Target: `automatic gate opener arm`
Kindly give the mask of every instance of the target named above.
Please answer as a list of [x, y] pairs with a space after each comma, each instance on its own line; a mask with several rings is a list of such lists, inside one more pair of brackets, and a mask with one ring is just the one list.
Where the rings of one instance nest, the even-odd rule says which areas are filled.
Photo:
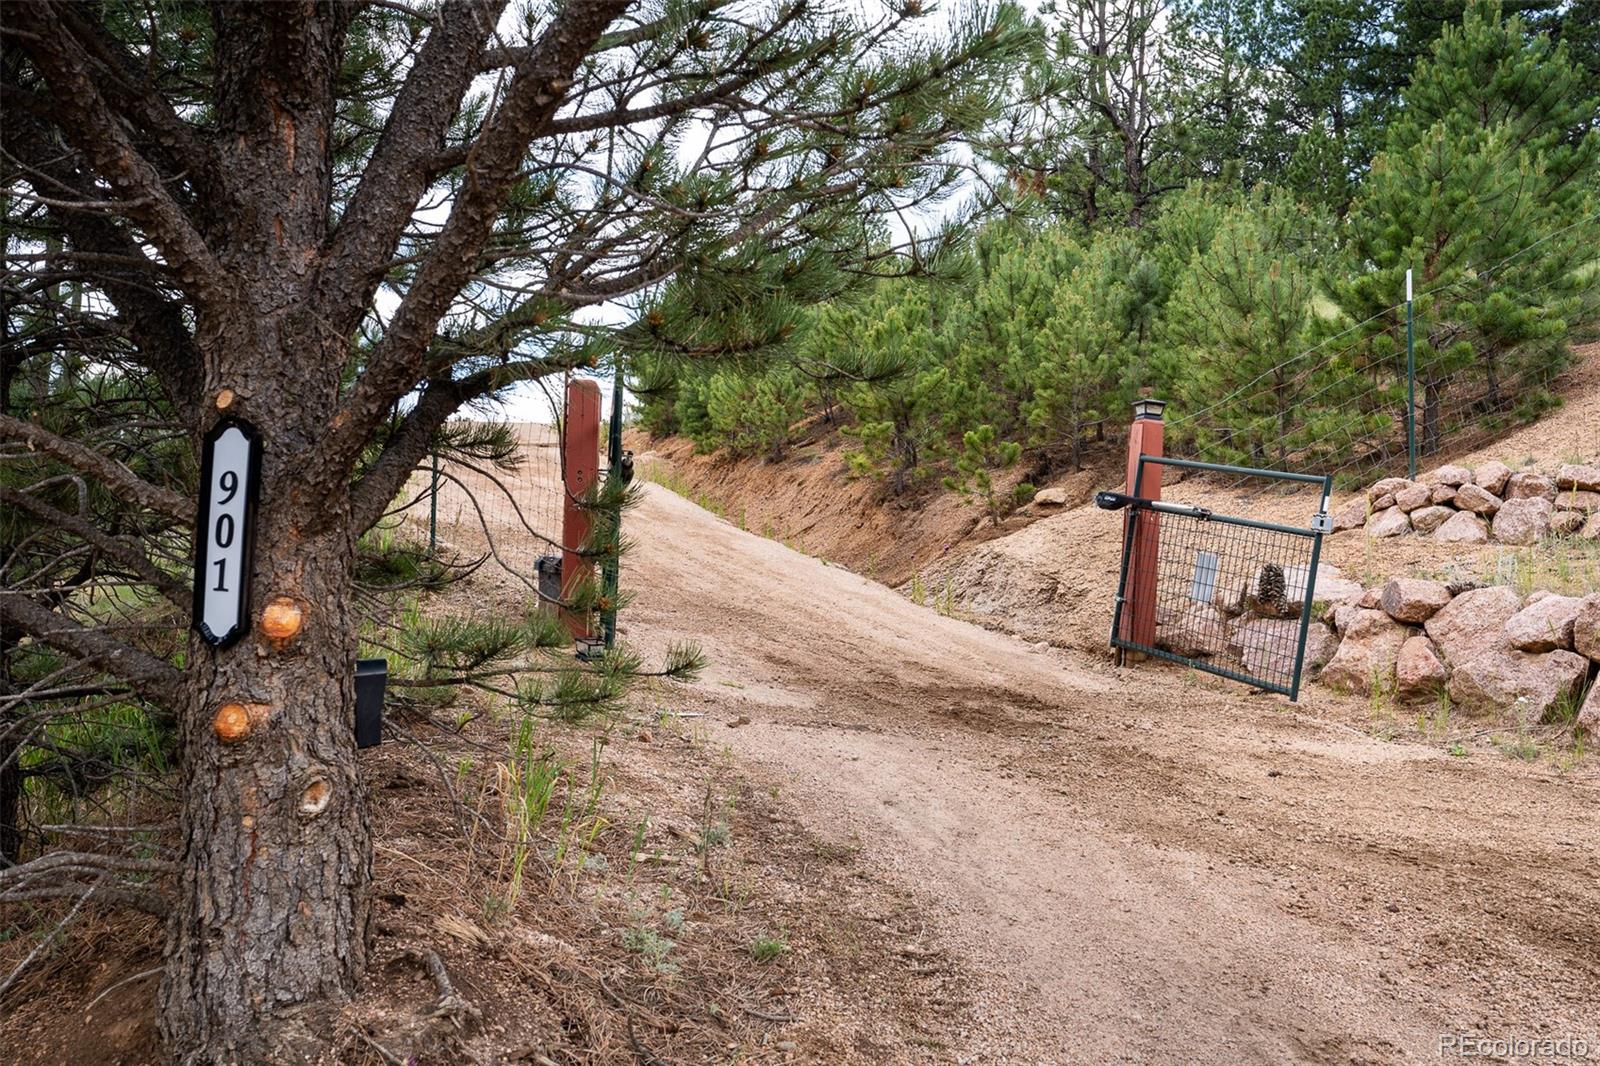
[[1201, 521], [1209, 521], [1213, 516], [1214, 512], [1210, 509], [1181, 504], [1158, 501], [1138, 501], [1140, 506], [1147, 507], [1154, 512], [1191, 517]]
[[1131, 506], [1139, 509], [1194, 518], [1203, 521], [1211, 519], [1214, 512], [1210, 509], [1149, 499], [1111, 491], [1102, 491], [1095, 494], [1094, 503], [1102, 509], [1115, 511]]
[[1136, 497], [1123, 493], [1111, 491], [1103, 491], [1096, 493], [1094, 500], [1096, 506], [1102, 509], [1114, 511], [1123, 509], [1136, 501]]

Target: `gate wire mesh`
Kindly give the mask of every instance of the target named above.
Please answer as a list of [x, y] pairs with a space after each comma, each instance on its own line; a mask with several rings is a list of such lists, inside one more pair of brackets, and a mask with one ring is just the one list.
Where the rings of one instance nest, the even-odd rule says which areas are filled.
[[[1311, 618], [1321, 534], [1316, 528], [1298, 528], [1221, 515], [1187, 505], [1152, 501], [1135, 496], [1129, 509], [1111, 645], [1140, 652], [1296, 698], [1301, 677], [1306, 634]], [[1325, 510], [1329, 479], [1223, 467], [1219, 472], [1246, 477], [1322, 483]], [[1143, 482], [1146, 462], [1205, 471], [1211, 465], [1148, 457], [1140, 461], [1137, 480]]]
[[[553, 568], [541, 578], [541, 559], [549, 567], [564, 551], [579, 552], [585, 545], [563, 543], [564, 514], [568, 496], [563, 449], [568, 375], [540, 383], [552, 415], [552, 423], [500, 421], [491, 417], [479, 421], [476, 428], [496, 427], [510, 439], [508, 453], [494, 460], [441, 454], [429, 457], [411, 479], [407, 501], [399, 508], [409, 535], [428, 541], [430, 547], [465, 564], [495, 567], [547, 605], [560, 604], [560, 584]], [[599, 481], [603, 484], [609, 470], [602, 464]]]

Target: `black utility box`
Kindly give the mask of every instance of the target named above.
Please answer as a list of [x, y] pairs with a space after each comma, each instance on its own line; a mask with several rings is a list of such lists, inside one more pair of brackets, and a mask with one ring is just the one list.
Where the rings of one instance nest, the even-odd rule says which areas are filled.
[[562, 565], [562, 556], [558, 554], [548, 554], [537, 558], [535, 566], [537, 575], [540, 605], [552, 609], [559, 603], [561, 597]]
[[382, 658], [358, 660], [356, 665], [355, 684], [356, 691], [355, 734], [358, 749], [375, 746], [380, 743], [382, 730], [382, 712], [386, 689], [387, 669], [387, 660]]

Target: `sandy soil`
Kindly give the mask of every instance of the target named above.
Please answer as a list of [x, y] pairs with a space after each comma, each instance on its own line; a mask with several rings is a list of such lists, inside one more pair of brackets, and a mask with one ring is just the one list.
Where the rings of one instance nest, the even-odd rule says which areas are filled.
[[[1582, 1035], [1600, 1047], [1600, 884], [1593, 873], [1600, 779], [1591, 759], [1563, 772], [1482, 751], [1454, 759], [1437, 744], [1388, 743], [1370, 736], [1366, 704], [1314, 689], [1299, 707], [1175, 668], [1114, 669], [1103, 652], [1119, 544], [1117, 515], [1077, 506], [925, 569], [924, 607], [866, 577], [760, 537], [743, 509], [727, 522], [654, 485], [627, 523], [638, 546], [626, 562], [624, 638], [652, 653], [681, 638], [700, 640], [713, 666], [684, 704], [725, 725], [714, 733], [752, 774], [778, 783], [804, 829], [860, 850], [863, 865], [923, 901], [932, 941], [983, 979], [971, 1027], [959, 1029], [958, 1062], [1404, 1062], [1436, 1058], [1440, 1033], [1467, 1031], [1500, 1036]], [[1352, 576], [1374, 582], [1399, 571], [1483, 572], [1504, 549], [1441, 552], [1417, 539], [1378, 545], [1354, 534], [1329, 539], [1328, 555]], [[1600, 392], [1593, 351], [1566, 406], [1552, 418], [1470, 458], [1584, 454]], [[1191, 480], [1171, 487], [1167, 497], [1301, 523], [1315, 506], [1307, 494], [1273, 497]], [[776, 506], [816, 497], [811, 478], [773, 481]], [[1037, 639], [1031, 643], [930, 609], [939, 602]], [[752, 473], [728, 498], [758, 498], [762, 477]], [[807, 521], [844, 521], [810, 503]], [[893, 534], [863, 523], [862, 537]]]
[[[1593, 873], [1600, 779], [1591, 759], [1564, 773], [1482, 752], [1454, 759], [1435, 744], [1386, 743], [1349, 724], [1367, 715], [1364, 704], [1315, 690], [1301, 707], [1177, 669], [1115, 669], [1102, 654], [1030, 643], [921, 606], [877, 582], [749, 533], [654, 485], [627, 523], [637, 546], [623, 569], [634, 602], [624, 616], [623, 639], [657, 654], [673, 639], [698, 639], [713, 665], [682, 705], [704, 712], [748, 773], [777, 782], [804, 829], [856, 848], [865, 867], [922, 901], [933, 943], [981, 978], [971, 1027], [959, 1029], [958, 1062], [1402, 1062], [1436, 1058], [1440, 1033], [1585, 1037], [1600, 1047], [1600, 884]], [[1065, 512], [993, 543], [1036, 542], [1072, 580], [1040, 589], [1040, 616], [1101, 649], [1115, 565], [1116, 516], [1090, 507]], [[1422, 541], [1371, 551], [1365, 537], [1332, 538], [1334, 559], [1353, 572], [1415, 565]], [[1232, 505], [1292, 520], [1308, 500], [1239, 495]], [[1218, 488], [1191, 481], [1168, 494], [1218, 505]], [[992, 576], [968, 588], [1005, 587]]]
[[[813, 420], [781, 459], [735, 458], [723, 453], [697, 454], [692, 442], [683, 438], [653, 439], [638, 430], [629, 433], [626, 445], [637, 453], [638, 468], [645, 479], [659, 480], [744, 529], [784, 542], [816, 557], [845, 562], [851, 569], [890, 585], [899, 585], [924, 568], [960, 554], [967, 547], [1022, 529], [1045, 512], [1032, 506], [1023, 507], [995, 524], [971, 500], [938, 484], [937, 480], [897, 498], [881, 479], [853, 474], [846, 459], [856, 442]], [[1088, 470], [1066, 477], [1062, 483], [1080, 503], [1090, 497], [1098, 480]], [[1021, 465], [994, 473], [998, 493], [1005, 493], [1025, 475]]]
[[[430, 762], [402, 747], [382, 748], [370, 765], [380, 825], [378, 980], [339, 1020], [348, 1062], [374, 1061], [355, 1029], [403, 1048], [434, 995], [404, 950], [432, 945], [494, 1023], [428, 1061], [690, 1062], [716, 1060], [828, 1063], [1382, 1063], [1436, 1061], [1440, 1034], [1467, 1031], [1499, 1038], [1583, 1037], [1600, 1050], [1600, 882], [1595, 871], [1600, 779], [1591, 758], [1564, 772], [1483, 753], [1453, 759], [1436, 744], [1385, 743], [1348, 724], [1362, 707], [1321, 692], [1300, 706], [1176, 669], [1116, 669], [1099, 653], [1029, 642], [922, 606], [878, 582], [745, 531], [654, 485], [630, 515], [623, 639], [654, 656], [678, 639], [698, 640], [712, 664], [699, 684], [649, 692], [641, 728], [625, 724], [605, 753], [610, 827], [595, 842], [610, 877], [564, 874], [480, 942], [484, 891], [499, 882], [459, 847]], [[92, 1015], [82, 1007], [115, 981], [154, 968], [159, 948], [151, 930], [119, 927], [117, 969], [89, 968], [104, 947], [85, 939], [57, 969], [39, 973], [27, 1017], [11, 1019], [41, 1062], [53, 1060], [39, 1033], [61, 1038], [53, 1061], [137, 1061], [150, 1046], [149, 981], [121, 985]], [[1113, 573], [1095, 547], [1116, 516], [1081, 507], [1009, 536], [1062, 563], [1041, 579], [1038, 616], [1101, 643]], [[663, 928], [669, 906], [680, 907], [682, 975], [665, 980], [621, 945], [629, 928]], [[735, 841], [715, 875], [699, 869], [693, 837], [713, 794]], [[517, 610], [527, 589], [486, 566], [457, 608]], [[761, 931], [786, 930], [793, 951], [767, 971], [734, 960]], [[523, 570], [543, 547], [491, 510], [500, 556]], [[505, 750], [505, 726], [479, 738], [434, 734], [446, 762]], [[476, 555], [482, 535], [465, 508], [445, 506], [445, 541]], [[648, 850], [672, 861], [633, 882], [630, 826], [649, 819]], [[695, 738], [655, 728], [653, 711], [706, 715]], [[555, 742], [579, 763], [590, 741], [576, 733]], [[1254, 502], [1294, 513], [1302, 499]]]
[[809, 829], [865, 842], [863, 858], [924, 895], [944, 944], [1012, 982], [1010, 996], [969, 1038], [967, 1062], [1395, 1062], [1435, 1058], [1438, 1034], [1459, 1030], [1505, 1035], [1584, 1034], [1600, 1047], [1600, 888], [1593, 868], [1600, 776], [1583, 770], [1559, 777], [1491, 756], [1456, 760], [1431, 747], [1386, 743], [1298, 712], [1288, 703], [1167, 671], [1120, 671], [1089, 655], [1037, 647], [920, 607], [879, 584], [742, 531], [655, 486], [629, 523], [640, 544], [625, 573], [637, 599], [625, 618], [625, 638], [653, 651], [682, 636], [699, 639], [713, 662], [691, 703], [732, 726], [722, 733], [733, 752], [787, 785]]

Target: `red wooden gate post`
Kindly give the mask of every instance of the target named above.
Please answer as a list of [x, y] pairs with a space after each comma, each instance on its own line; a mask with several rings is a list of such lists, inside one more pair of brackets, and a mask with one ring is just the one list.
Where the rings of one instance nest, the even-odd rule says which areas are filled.
[[[1154, 646], [1156, 631], [1156, 611], [1159, 550], [1159, 517], [1154, 511], [1130, 511], [1125, 520], [1137, 523], [1130, 548], [1125, 606], [1122, 616], [1122, 639], [1148, 646]], [[1161, 457], [1163, 453], [1164, 429], [1162, 414], [1165, 401], [1142, 399], [1134, 403], [1134, 417], [1129, 434], [1126, 485], [1126, 493], [1150, 500], [1160, 500], [1162, 466], [1147, 462], [1140, 475], [1140, 457]]]
[[[562, 540], [561, 599], [567, 602], [586, 581], [593, 579], [594, 560], [579, 553], [589, 535], [591, 520], [589, 512], [579, 504], [598, 479], [600, 464], [601, 395], [597, 382], [586, 379], [573, 379], [568, 382], [562, 448], [564, 500]], [[592, 626], [592, 612], [561, 609], [560, 618], [578, 644], [596, 638]]]

